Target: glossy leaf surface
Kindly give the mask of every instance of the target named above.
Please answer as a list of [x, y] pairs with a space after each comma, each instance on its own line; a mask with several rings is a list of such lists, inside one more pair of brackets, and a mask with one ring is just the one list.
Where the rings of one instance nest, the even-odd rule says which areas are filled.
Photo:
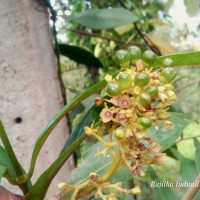
[[148, 136], [150, 136], [161, 144], [162, 148], [162, 152], [163, 151], [167, 149], [173, 145], [180, 136], [185, 127], [190, 123], [190, 119], [189, 116], [186, 115], [181, 113], [170, 113], [171, 117], [170, 116], [170, 120], [173, 124], [173, 126], [172, 128], [168, 128], [163, 125], [158, 125], [151, 128], [149, 130]]
[[82, 25], [92, 29], [98, 29], [96, 30], [103, 29], [108, 29], [117, 27], [131, 23], [137, 21], [138, 19], [134, 14], [127, 10], [122, 8], [111, 8], [109, 9], [94, 9], [85, 11], [80, 13], [75, 16], [70, 16], [69, 20], [72, 20]]
[[94, 56], [93, 54], [86, 50], [82, 48], [75, 46], [64, 44], [59, 44], [59, 48], [61, 55], [63, 55], [75, 61], [75, 62], [83, 64], [89, 67], [103, 67], [103, 66], [99, 59]]
[[171, 58], [173, 61], [173, 66], [177, 67], [188, 66], [199, 66], [200, 64], [200, 51], [195, 51], [193, 52], [189, 52], [181, 53], [170, 55], [157, 57], [156, 61], [155, 62], [152, 67], [155, 68], [159, 68], [163, 67], [163, 60], [166, 58]]

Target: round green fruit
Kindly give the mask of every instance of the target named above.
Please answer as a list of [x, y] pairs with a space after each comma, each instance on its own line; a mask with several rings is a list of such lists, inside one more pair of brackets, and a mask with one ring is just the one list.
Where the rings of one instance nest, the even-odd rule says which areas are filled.
[[165, 68], [161, 71], [159, 76], [159, 80], [165, 83], [171, 82], [176, 76], [176, 70], [173, 69], [175, 68], [170, 67], [166, 67], [168, 68]]
[[131, 86], [133, 80], [132, 79], [130, 74], [126, 72], [121, 72], [118, 77], [118, 82], [121, 88], [126, 88]]
[[125, 131], [123, 129], [119, 128], [115, 130], [114, 133], [115, 138], [119, 140], [123, 139], [125, 135]]
[[141, 49], [137, 46], [130, 46], [127, 50], [130, 56], [130, 62], [131, 64], [135, 64], [137, 60], [141, 58], [142, 54], [142, 53]]
[[151, 86], [144, 91], [149, 94], [151, 97], [152, 98], [156, 97], [158, 94], [158, 88], [155, 86]]
[[147, 50], [143, 52], [142, 59], [144, 62], [149, 64], [150, 65], [154, 63], [156, 59], [156, 55], [153, 51], [149, 50]]
[[117, 63], [122, 66], [124, 67], [129, 65], [130, 61], [130, 57], [129, 53], [125, 50], [118, 50], [115, 55], [114, 58], [114, 59], [116, 62]]
[[165, 67], [169, 67], [173, 65], [173, 60], [170, 58], [166, 58], [163, 60], [163, 64]]
[[148, 74], [143, 72], [142, 72], [138, 74], [137, 74], [134, 79], [134, 83], [138, 86], [142, 87], [148, 84], [148, 83], [150, 79]]
[[121, 90], [121, 89], [118, 83], [116, 82], [109, 82], [107, 85], [107, 90], [106, 88], [107, 93], [111, 96], [115, 96], [120, 94]]
[[144, 92], [143, 92], [139, 94], [138, 97], [139, 103], [144, 106], [146, 106], [150, 105], [151, 101], [151, 97], [148, 93]]
[[149, 118], [144, 117], [140, 117], [139, 119], [138, 117], [137, 123], [141, 129], [146, 129], [150, 127], [151, 127], [152, 123], [151, 120], [147, 119]]

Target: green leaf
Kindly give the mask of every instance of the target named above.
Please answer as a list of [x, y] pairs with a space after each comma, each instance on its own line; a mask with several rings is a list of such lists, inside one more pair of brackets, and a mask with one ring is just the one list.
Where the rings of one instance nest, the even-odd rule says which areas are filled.
[[200, 172], [200, 143], [198, 139], [196, 138], [192, 141], [194, 141], [195, 149], [195, 163], [197, 171]]
[[125, 167], [115, 173], [110, 180], [111, 183], [121, 182], [125, 181], [129, 181], [129, 180], [133, 179], [133, 174], [131, 173], [129, 168], [127, 167]]
[[138, 19], [134, 14], [127, 10], [122, 8], [112, 8], [108, 9], [95, 9], [89, 10], [82, 12], [75, 16], [70, 16], [69, 20], [72, 20], [80, 24], [89, 28], [98, 30], [101, 29], [108, 29], [121, 26], [124, 25], [137, 21]]
[[34, 171], [35, 166], [38, 155], [44, 143], [52, 131], [60, 121], [61, 119], [65, 117], [68, 112], [70, 111], [77, 105], [89, 96], [95, 93], [106, 86], [106, 81], [104, 80], [97, 83], [84, 92], [79, 96], [72, 101], [71, 103], [64, 106], [50, 121], [44, 129], [37, 140], [32, 154], [30, 169], [29, 168], [28, 176], [29, 180], [31, 178]]
[[199, 2], [200, 4], [199, 0], [184, 0], [184, 2], [186, 9], [187, 13], [192, 17], [193, 17], [199, 13], [199, 6], [200, 6]]
[[[112, 160], [112, 157], [109, 150], [105, 156], [96, 156], [94, 155], [104, 149], [102, 142], [97, 142], [97, 143], [89, 148], [83, 155], [81, 161], [82, 161], [81, 165], [73, 170], [71, 175], [70, 178], [70, 183], [73, 184], [79, 184], [85, 181], [88, 177], [91, 172], [94, 172], [100, 175], [102, 175], [110, 164], [111, 164]], [[113, 177], [109, 180], [113, 183], [117, 181], [124, 181], [129, 180], [132, 178], [132, 174], [131, 174], [129, 169], [128, 168], [124, 168], [120, 170], [115, 174], [114, 173]], [[104, 139], [108, 140], [108, 136], [105, 136]]]
[[28, 200], [43, 200], [45, 196], [51, 182], [60, 169], [69, 157], [73, 152], [80, 144], [85, 137], [84, 133], [81, 137], [80, 137], [75, 141], [59, 155], [59, 156], [51, 165], [38, 179], [31, 189], [29, 191], [25, 198]]
[[148, 167], [148, 170], [150, 175], [152, 179], [151, 186], [152, 191], [153, 189], [153, 199], [158, 200], [156, 199], [164, 200], [168, 200], [170, 199], [177, 200], [179, 199], [177, 195], [171, 188], [172, 187], [155, 187], [157, 183], [157, 185], [160, 183], [164, 183], [162, 182], [164, 181], [160, 180], [155, 171], [152, 167]]
[[3, 177], [4, 177], [7, 171], [7, 167], [0, 165], [0, 183], [2, 178]]
[[179, 113], [170, 113], [170, 120], [173, 124], [173, 126], [172, 128], [168, 128], [163, 125], [161, 125], [155, 126], [149, 129], [149, 131], [148, 136], [149, 136], [156, 140], [160, 143], [162, 147], [162, 151], [166, 150], [167, 149], [173, 145], [180, 136], [185, 128], [190, 122], [189, 118], [190, 119], [187, 115]]
[[94, 120], [92, 114], [94, 111], [96, 106], [93, 106], [87, 113], [80, 122], [71, 133], [68, 138], [65, 145], [64, 146], [63, 151], [62, 149], [61, 153], [67, 148], [75, 141], [84, 134], [85, 134], [84, 131], [84, 127], [86, 126], [90, 126]]
[[173, 60], [173, 64], [175, 67], [190, 66], [196, 66], [200, 65], [200, 51], [195, 51], [193, 52], [189, 52], [176, 54], [164, 56], [157, 57], [156, 61], [154, 62], [152, 67], [155, 68], [160, 68], [164, 65], [162, 64], [164, 59], [167, 58], [171, 58]]
[[182, 179], [182, 181], [190, 182], [190, 183], [194, 180], [198, 173], [197, 172], [195, 165], [195, 161], [185, 157], [178, 151], [176, 149], [172, 148], [171, 150], [174, 155], [180, 162], [180, 175]]
[[16, 180], [17, 176], [16, 177], [15, 171], [8, 155], [4, 148], [0, 145], [0, 165], [1, 167], [5, 167], [7, 169], [7, 173], [5, 178], [7, 178], [10, 183], [14, 185], [16, 184]]
[[[82, 158], [82, 162], [81, 166], [73, 170], [73, 171], [70, 177], [70, 183], [73, 184], [77, 184], [81, 183], [86, 180], [91, 172], [94, 172], [100, 175], [104, 172], [105, 169], [109, 166], [112, 161], [112, 158], [109, 152], [109, 150], [106, 156], [95, 156], [96, 153], [101, 151], [104, 147], [102, 143], [103, 142], [97, 142], [96, 144], [91, 147], [83, 154]], [[106, 136], [105, 138], [107, 138]]]
[[166, 155], [172, 158], [176, 159], [176, 158], [172, 152], [171, 152], [170, 148], [173, 148], [177, 149], [177, 147], [176, 143], [168, 149], [167, 149], [162, 153], [166, 153]]
[[103, 67], [103, 66], [99, 59], [94, 56], [93, 54], [86, 50], [82, 48], [75, 46], [64, 44], [59, 44], [59, 49], [61, 54], [75, 61], [75, 62], [83, 64], [89, 67], [89, 68], [94, 67]]
[[93, 106], [84, 117], [81, 121], [72, 132], [69, 137], [62, 151], [59, 156], [47, 170], [41, 175], [33, 186], [29, 193], [27, 198], [33, 198], [31, 197], [37, 198], [42, 200], [44, 197], [46, 193], [51, 182], [62, 166], [69, 157], [80, 144], [82, 141], [86, 136], [84, 129], [85, 126], [90, 126], [93, 121], [95, 122], [95, 120], [92, 115], [92, 113], [95, 109], [96, 106]]

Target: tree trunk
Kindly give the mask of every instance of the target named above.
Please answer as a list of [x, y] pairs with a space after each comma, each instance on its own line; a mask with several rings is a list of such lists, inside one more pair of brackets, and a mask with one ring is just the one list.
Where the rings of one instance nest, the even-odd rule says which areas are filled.
[[[0, 117], [3, 123], [19, 160], [27, 171], [29, 167], [32, 151], [36, 140], [44, 127], [48, 122], [63, 105], [63, 100], [57, 74], [56, 60], [52, 44], [47, 12], [46, 8], [42, 5], [40, 0], [7, 0], [1, 2], [0, 11], [0, 75], [0, 106]], [[37, 161], [37, 166], [34, 174], [33, 183], [37, 178], [53, 161], [56, 158], [63, 146], [67, 136], [67, 128], [66, 119], [63, 119], [50, 136], [45, 144], [43, 149]], [[73, 166], [73, 162], [71, 158], [70, 160], [61, 170], [55, 179], [48, 193], [48, 197], [57, 192], [56, 184], [62, 181], [66, 181]], [[11, 188], [5, 181], [0, 184], [14, 192], [20, 193], [13, 188]]]

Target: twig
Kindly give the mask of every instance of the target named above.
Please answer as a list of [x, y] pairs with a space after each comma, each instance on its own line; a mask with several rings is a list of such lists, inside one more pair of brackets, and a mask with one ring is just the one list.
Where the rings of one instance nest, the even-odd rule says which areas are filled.
[[188, 138], [183, 138], [183, 137], [182, 135], [181, 139], [180, 139], [175, 143], [178, 143], [182, 141], [196, 138], [200, 137], [200, 135], [196, 135], [198, 136], [186, 137]]
[[176, 93], [178, 93], [182, 90], [196, 83], [200, 82], [200, 79], [197, 79], [193, 81], [185, 85], [184, 85], [176, 90]]
[[196, 179], [195, 179], [193, 183], [196, 184], [194, 183], [198, 183], [198, 187], [190, 187], [188, 191], [186, 193], [181, 200], [192, 200], [195, 196], [200, 188], [200, 174], [199, 174]]
[[64, 14], [64, 5], [62, 1], [61, 0], [57, 0], [58, 5], [59, 3], [60, 8]]
[[[100, 35], [101, 34], [92, 33], [80, 30], [74, 29], [66, 29], [69, 31], [76, 33], [80, 35], [86, 35], [92, 37], [97, 37], [103, 39], [103, 40], [112, 41], [119, 43], [126, 44], [127, 42], [123, 40], [112, 38]], [[134, 43], [132, 42], [131, 44], [134, 44], [139, 46], [143, 46], [143, 44], [138, 43], [134, 42]]]
[[[145, 44], [153, 51], [158, 55], [161, 55], [161, 53], [157, 46], [154, 44], [153, 43], [150, 39], [150, 38], [145, 35], [139, 28], [136, 22], [133, 23], [133, 24], [136, 30], [140, 36], [144, 41]], [[126, 5], [120, 0], [118, 0], [118, 1], [123, 8], [127, 9]]]

